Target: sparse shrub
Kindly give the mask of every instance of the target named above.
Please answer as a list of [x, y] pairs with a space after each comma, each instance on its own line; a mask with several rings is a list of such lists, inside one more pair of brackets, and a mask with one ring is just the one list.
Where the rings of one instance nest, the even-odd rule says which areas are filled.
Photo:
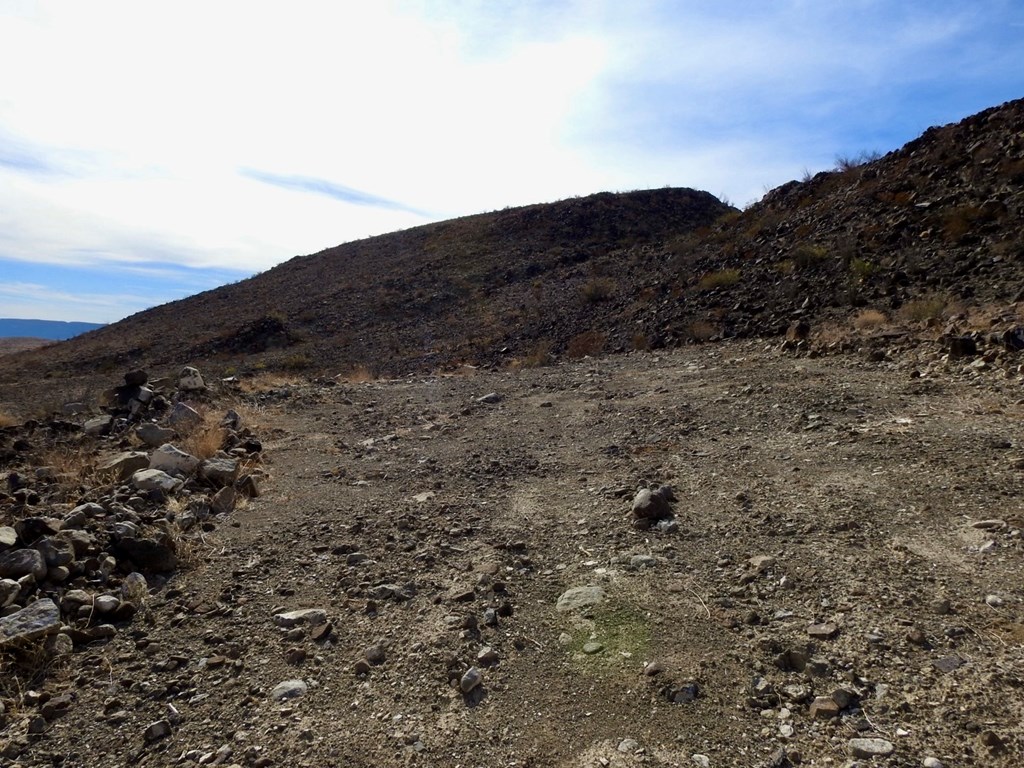
[[881, 157], [880, 153], [876, 151], [862, 151], [855, 156], [838, 155], [836, 159], [835, 169], [843, 173], [855, 170], [866, 164], [873, 162]]
[[695, 320], [686, 324], [683, 328], [683, 335], [686, 340], [693, 343], [701, 343], [709, 341], [717, 334], [718, 330], [714, 324], [705, 320]]
[[6, 411], [0, 409], [0, 428], [10, 427], [16, 425], [20, 422]]
[[307, 353], [301, 352], [297, 352], [286, 357], [280, 362], [280, 367], [286, 370], [303, 370], [312, 366], [313, 362], [312, 358]]
[[976, 222], [984, 218], [982, 209], [976, 206], [965, 205], [956, 207], [946, 212], [943, 217], [942, 224], [942, 231], [947, 240], [954, 243], [960, 243], [972, 230]]
[[902, 318], [909, 321], [920, 322], [941, 318], [949, 305], [949, 299], [941, 294], [910, 300], [900, 308], [900, 314]]
[[226, 436], [226, 432], [223, 428], [204, 424], [184, 438], [179, 447], [183, 450], [199, 459], [208, 459], [215, 455], [223, 447]]
[[822, 246], [807, 244], [803, 244], [793, 249], [790, 257], [794, 265], [794, 269], [803, 270], [811, 269], [824, 262], [829, 252]]
[[882, 312], [876, 309], [866, 309], [857, 314], [853, 321], [854, 327], [859, 330], [870, 330], [884, 326], [888, 321], [887, 316]]
[[588, 303], [597, 303], [609, 300], [613, 294], [615, 289], [615, 282], [608, 278], [593, 278], [584, 285], [581, 292], [584, 300]]
[[337, 378], [346, 382], [355, 384], [360, 383], [366, 383], [377, 380], [377, 376], [373, 372], [367, 364], [356, 364], [348, 371]]
[[547, 366], [553, 362], [552, 345], [550, 341], [540, 340], [533, 348], [522, 360], [520, 364], [524, 367], [530, 368]]
[[631, 341], [633, 349], [639, 351], [646, 351], [650, 349], [650, 341], [646, 334], [638, 333], [633, 336]]
[[731, 286], [739, 282], [741, 274], [739, 269], [728, 268], [721, 270], [705, 274], [698, 283], [698, 290], [705, 291]]
[[859, 257], [855, 257], [850, 260], [849, 265], [851, 275], [856, 279], [862, 281], [866, 279], [875, 271], [876, 267], [872, 262]]
[[606, 334], [595, 330], [591, 330], [577, 335], [571, 338], [567, 345], [566, 352], [566, 356], [570, 358], [581, 358], [587, 356], [595, 356], [602, 351], [606, 340]]

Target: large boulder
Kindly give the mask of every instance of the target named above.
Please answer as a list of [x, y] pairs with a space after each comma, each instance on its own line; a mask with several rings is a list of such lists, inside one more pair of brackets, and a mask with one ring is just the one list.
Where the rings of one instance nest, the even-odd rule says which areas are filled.
[[30, 574], [37, 580], [42, 580], [46, 576], [48, 568], [43, 556], [38, 550], [26, 548], [10, 550], [0, 554], [0, 578], [6, 578], [17, 579]]
[[184, 484], [182, 480], [178, 479], [159, 469], [144, 469], [133, 474], [131, 480], [132, 485], [140, 491], [161, 491], [168, 494], [176, 493]]
[[182, 476], [189, 476], [195, 471], [201, 460], [170, 444], [165, 444], [152, 453], [149, 462], [149, 468], [163, 471], [171, 475]]
[[21, 642], [34, 640], [59, 631], [61, 624], [60, 611], [57, 605], [50, 599], [40, 599], [17, 612], [0, 620], [0, 648]]

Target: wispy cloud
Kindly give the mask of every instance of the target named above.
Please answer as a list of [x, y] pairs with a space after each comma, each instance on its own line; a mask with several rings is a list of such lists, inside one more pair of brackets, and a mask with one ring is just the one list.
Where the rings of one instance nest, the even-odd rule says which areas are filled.
[[[0, 82], [0, 253], [4, 280], [16, 280], [8, 264], [48, 264], [53, 275], [79, 264], [105, 274], [107, 286], [134, 281], [126, 293], [165, 301], [212, 280], [261, 271], [293, 256], [436, 219], [601, 191], [672, 185], [700, 187], [743, 204], [804, 171], [828, 167], [838, 154], [894, 149], [926, 128], [1024, 94], [1024, 7], [1019, 0], [905, 0], [801, 0], [689, 2], [674, 0], [525, 0], [517, 4], [419, 0], [355, 3], [309, 0], [292, 6], [243, 0], [179, 0], [179, 14], [162, 14], [151, 4], [117, 0], [96, 4], [39, 0], [33, 3], [0, 3], [0, 71], [19, 73]], [[158, 25], [161, 35], [137, 34]], [[102, 296], [104, 286], [81, 289]], [[243, 16], [247, 34], [235, 34]]]
[[284, 189], [327, 196], [349, 204], [406, 212], [428, 218], [432, 214], [402, 203], [322, 179], [295, 175], [282, 175], [251, 169], [241, 169], [239, 174], [254, 180]]

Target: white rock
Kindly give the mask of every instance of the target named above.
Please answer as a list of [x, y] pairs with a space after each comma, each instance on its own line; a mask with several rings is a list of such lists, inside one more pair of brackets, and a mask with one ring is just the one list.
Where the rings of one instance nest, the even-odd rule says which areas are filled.
[[894, 744], [884, 739], [876, 738], [854, 738], [849, 741], [848, 748], [851, 755], [858, 758], [869, 759], [875, 757], [885, 757], [891, 755], [895, 750]]
[[185, 476], [192, 474], [199, 465], [200, 460], [170, 444], [164, 444], [154, 451], [149, 461], [149, 468], [160, 470], [172, 475]]
[[178, 490], [184, 485], [183, 481], [175, 478], [160, 469], [146, 469], [135, 472], [131, 478], [131, 482], [137, 489], [142, 491], [159, 490], [168, 493], [173, 493]]
[[189, 366], [183, 368], [179, 376], [178, 383], [178, 389], [182, 390], [191, 391], [205, 390], [206, 386], [202, 376], [196, 368]]

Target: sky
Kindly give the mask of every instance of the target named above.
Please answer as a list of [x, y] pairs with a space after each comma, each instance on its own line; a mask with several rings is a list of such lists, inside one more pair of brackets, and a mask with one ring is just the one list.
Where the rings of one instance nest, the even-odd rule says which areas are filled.
[[895, 150], [927, 129], [1024, 95], [1024, 3], [1019, 0], [564, 0], [215, 0], [163, 3], [111, 0], [38, 2], [0, 1], [0, 317], [106, 322], [269, 269], [280, 262], [355, 239], [468, 214], [607, 191], [677, 186], [703, 189], [742, 207], [777, 185], [835, 165], [836, 157]]

